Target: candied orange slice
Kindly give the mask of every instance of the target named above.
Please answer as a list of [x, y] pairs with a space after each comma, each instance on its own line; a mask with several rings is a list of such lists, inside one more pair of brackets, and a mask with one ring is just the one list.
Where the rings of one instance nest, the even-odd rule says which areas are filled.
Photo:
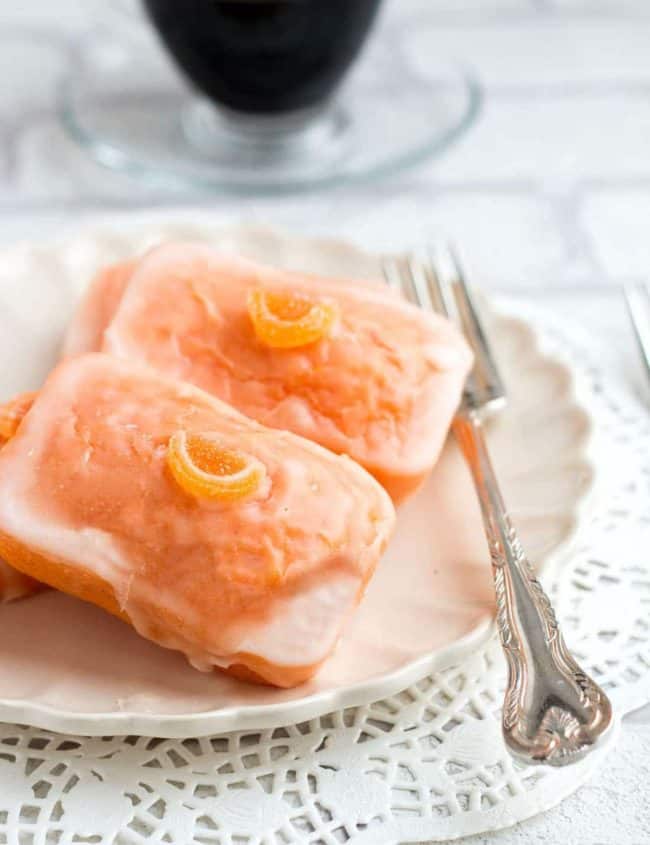
[[36, 397], [36, 392], [31, 391], [22, 393], [0, 406], [0, 447], [14, 436], [23, 418], [31, 407]]
[[254, 457], [243, 452], [225, 448], [214, 435], [206, 434], [188, 433], [179, 430], [170, 438], [167, 456], [167, 463], [176, 482], [187, 492], [197, 497], [228, 502], [236, 501], [248, 497], [257, 491], [266, 474], [265, 466]]
[[331, 331], [338, 314], [336, 304], [331, 301], [314, 298], [302, 292], [288, 291], [271, 291], [258, 287], [251, 290], [248, 295], [248, 310], [256, 335], [260, 341], [272, 348], [294, 348], [314, 343], [325, 336]]

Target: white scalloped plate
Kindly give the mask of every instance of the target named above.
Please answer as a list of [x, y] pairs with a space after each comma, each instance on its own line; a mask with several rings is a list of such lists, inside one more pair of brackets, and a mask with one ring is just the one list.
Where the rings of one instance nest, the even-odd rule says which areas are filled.
[[[190, 667], [181, 656], [142, 640], [131, 628], [94, 607], [53, 591], [0, 609], [0, 720], [31, 724], [55, 730], [88, 735], [131, 733], [169, 737], [203, 735], [239, 728], [262, 728], [297, 722], [334, 709], [364, 703], [392, 694], [433, 670], [444, 668], [486, 639], [491, 629], [493, 602], [490, 568], [477, 505], [470, 481], [454, 441], [450, 440], [428, 484], [400, 511], [397, 534], [337, 652], [311, 683], [289, 691], [244, 684], [221, 674], [201, 674]], [[378, 277], [378, 259], [343, 242], [300, 240], [261, 229], [244, 228], [221, 230], [210, 225], [176, 221], [142, 227], [129, 223], [54, 245], [22, 245], [0, 254], [0, 359], [6, 364], [0, 377], [0, 398], [38, 385], [54, 361], [63, 328], [83, 287], [97, 266], [137, 252], [159, 239], [175, 237], [203, 240], [282, 266], [354, 277]], [[490, 440], [505, 495], [528, 552], [542, 570], [558, 558], [574, 535], [593, 484], [593, 467], [588, 456], [591, 427], [589, 416], [576, 399], [570, 371], [540, 353], [533, 330], [526, 323], [487, 310], [488, 326], [509, 387], [510, 408], [490, 425]]]

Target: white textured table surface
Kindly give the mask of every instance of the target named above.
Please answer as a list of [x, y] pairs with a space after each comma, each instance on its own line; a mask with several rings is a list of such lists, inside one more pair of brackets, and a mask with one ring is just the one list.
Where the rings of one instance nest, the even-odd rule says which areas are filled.
[[[229, 220], [262, 221], [305, 232], [346, 235], [370, 246], [408, 245], [442, 230], [461, 241], [475, 278], [487, 287], [525, 294], [575, 315], [604, 338], [612, 366], [640, 390], [644, 388], [616, 285], [625, 280], [646, 279], [650, 263], [650, 98], [650, 2], [638, 0], [387, 0], [378, 38], [387, 36], [398, 19], [414, 14], [418, 19], [410, 45], [414, 61], [425, 61], [430, 51], [441, 51], [472, 63], [485, 87], [485, 106], [475, 128], [443, 157], [380, 184], [290, 198], [218, 197], [155, 193], [95, 165], [65, 137], [55, 115], [55, 91], [73, 61], [74, 43], [108, 4], [78, 0], [25, 0], [0, 5], [0, 241], [45, 237], [117, 211], [197, 203]], [[511, 830], [466, 841], [522, 845], [567, 842], [577, 845], [641, 845], [650, 841], [650, 809], [646, 801], [650, 762], [650, 707], [627, 719], [620, 744], [610, 759], [609, 767], [557, 809]]]

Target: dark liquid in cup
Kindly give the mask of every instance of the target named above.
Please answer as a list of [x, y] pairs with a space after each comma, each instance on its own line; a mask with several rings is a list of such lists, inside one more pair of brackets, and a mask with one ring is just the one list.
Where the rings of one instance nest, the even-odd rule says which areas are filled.
[[193, 83], [212, 100], [237, 111], [276, 113], [296, 110], [316, 105], [330, 95], [359, 51], [381, 0], [197, 0], [143, 0], [146, 10], [176, 62]]

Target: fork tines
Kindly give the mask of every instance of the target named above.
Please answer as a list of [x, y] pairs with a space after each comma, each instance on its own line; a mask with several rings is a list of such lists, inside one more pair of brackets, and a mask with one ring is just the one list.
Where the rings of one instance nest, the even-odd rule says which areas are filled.
[[435, 244], [430, 247], [424, 255], [414, 254], [384, 262], [384, 275], [390, 285], [401, 290], [410, 301], [425, 309], [431, 309], [446, 316], [462, 331], [473, 350], [475, 357], [475, 366], [466, 384], [465, 401], [472, 407], [493, 409], [505, 402], [505, 389], [475, 302], [455, 252], [448, 244]]

